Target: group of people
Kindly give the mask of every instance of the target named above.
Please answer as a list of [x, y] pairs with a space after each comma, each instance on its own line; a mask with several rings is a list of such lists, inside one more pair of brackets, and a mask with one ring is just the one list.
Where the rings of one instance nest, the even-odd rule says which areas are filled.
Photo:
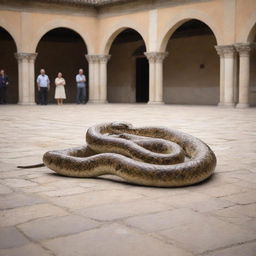
[[5, 73], [5, 72], [2, 68], [0, 71], [0, 104], [5, 104], [7, 103], [6, 99], [6, 95], [7, 87], [9, 83], [9, 81], [8, 77]]
[[[48, 92], [50, 89], [50, 82], [49, 78], [46, 74], [44, 69], [40, 69], [40, 74], [37, 78], [37, 83], [39, 95], [39, 104], [43, 105], [47, 105], [48, 101]], [[77, 95], [76, 100], [77, 104], [81, 104], [85, 103], [86, 91], [86, 77], [84, 73], [83, 69], [79, 69], [79, 73], [76, 76], [77, 91]], [[63, 73], [59, 72], [55, 80], [55, 98], [57, 102], [58, 106], [63, 104], [63, 100], [66, 99], [65, 87], [66, 83], [64, 77], [63, 79], [62, 74]], [[8, 77], [3, 69], [1, 69], [0, 72], [0, 104], [5, 104], [7, 103], [6, 99], [6, 95], [7, 87], [9, 83], [9, 81]]]
[[[43, 105], [47, 105], [48, 101], [48, 92], [50, 89], [50, 82], [49, 78], [46, 74], [44, 69], [40, 69], [40, 74], [37, 78], [37, 83], [39, 95], [39, 104]], [[77, 95], [76, 100], [77, 104], [81, 104], [85, 103], [86, 89], [86, 77], [85, 77], [83, 69], [79, 69], [79, 73], [76, 76], [77, 91]], [[57, 102], [58, 106], [63, 104], [63, 100], [66, 99], [65, 87], [66, 83], [64, 77], [63, 79], [62, 74], [60, 71], [55, 79], [55, 98]]]

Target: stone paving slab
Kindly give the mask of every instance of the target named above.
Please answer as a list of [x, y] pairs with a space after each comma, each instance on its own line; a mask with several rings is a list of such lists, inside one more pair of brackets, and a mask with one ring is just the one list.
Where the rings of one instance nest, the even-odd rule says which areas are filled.
[[12, 187], [13, 188], [28, 187], [32, 186], [36, 186], [37, 184], [33, 182], [23, 179], [9, 178], [11, 179], [3, 179], [2, 182], [8, 186]]
[[0, 249], [4, 249], [14, 247], [18, 247], [23, 245], [29, 243], [29, 240], [21, 233], [14, 227], [2, 227], [4, 228], [0, 228]]
[[215, 211], [212, 212], [212, 214], [218, 217], [218, 218], [227, 222], [235, 224], [241, 227], [244, 227], [250, 230], [254, 230], [256, 234], [256, 218], [255, 214], [256, 210], [256, 204], [249, 204], [247, 205], [235, 205], [231, 207], [222, 209]]
[[235, 203], [240, 204], [245, 204], [245, 205], [249, 204], [256, 203], [256, 189], [250, 189], [252, 190], [247, 190], [249, 191], [244, 193], [240, 193], [237, 195], [232, 195], [224, 197], [225, 200], [228, 200]]
[[38, 204], [34, 205], [16, 208], [15, 209], [3, 210], [0, 213], [0, 226], [11, 226], [26, 222], [32, 220], [39, 218], [50, 216], [62, 216], [67, 214], [68, 213], [64, 210], [60, 208], [53, 205], [47, 204]]
[[219, 250], [215, 252], [209, 253], [208, 256], [220, 256], [218, 255], [225, 256], [255, 256], [256, 248], [256, 242], [251, 242], [253, 243], [247, 243], [236, 246], [230, 248], [222, 249], [224, 250]]
[[52, 252], [48, 250], [43, 249], [41, 246], [36, 244], [31, 243], [20, 247], [19, 247], [7, 249], [0, 249], [0, 256], [37, 256], [37, 255], [44, 256], [53, 256]]
[[0, 194], [1, 196], [7, 194], [14, 192], [8, 187], [4, 185], [0, 184]]
[[155, 201], [151, 200], [147, 200], [143, 199], [144, 200], [138, 200], [130, 202], [118, 203], [113, 203], [101, 206], [87, 208], [75, 211], [77, 213], [97, 220], [104, 221], [113, 221], [119, 219], [128, 218], [126, 217], [140, 215], [147, 213], [163, 211], [163, 210], [170, 209], [171, 207], [167, 205], [159, 203]]
[[74, 256], [78, 255], [91, 256], [91, 255], [98, 256], [121, 256], [119, 255], [136, 256], [142, 255], [149, 256], [153, 256], [157, 255], [166, 256], [174, 255], [185, 256], [189, 256], [193, 255], [183, 250], [175, 247], [169, 244], [166, 244], [154, 238], [139, 233], [129, 228], [119, 224], [111, 224], [97, 229], [66, 237], [53, 239], [43, 243], [48, 248], [58, 256]]
[[[170, 229], [158, 232], [159, 234], [164, 236], [169, 239], [178, 243], [182, 247], [192, 251], [196, 255], [201, 254], [205, 252], [215, 250], [215, 249], [233, 245], [238, 243], [242, 243], [248, 241], [256, 239], [256, 233], [248, 229], [240, 228], [235, 225], [222, 221], [216, 218], [207, 216], [204, 216], [199, 219], [194, 219], [191, 223]], [[195, 234], [192, 236], [190, 235]]]
[[[9, 105], [0, 107], [1, 132], [0, 137], [0, 217], [0, 256], [45, 256], [124, 255], [142, 256], [147, 255], [202, 256], [255, 256], [256, 226], [256, 149], [256, 109], [235, 109], [201, 106], [150, 105], [142, 104], [88, 104], [84, 106], [66, 105], [59, 107], [50, 104], [46, 107]], [[98, 178], [85, 179], [61, 177], [45, 167], [22, 170], [15, 167], [19, 165], [33, 164], [42, 162], [42, 155], [48, 150], [69, 148], [84, 144], [86, 131], [90, 126], [107, 121], [126, 121], [138, 126], [154, 125], [165, 126], [183, 131], [202, 139], [215, 151], [218, 161], [215, 173], [209, 180], [198, 185], [179, 188], [155, 188], [131, 185], [124, 182], [119, 178], [108, 175]]]
[[239, 194], [243, 192], [246, 192], [247, 188], [239, 186], [239, 184], [222, 184], [224, 185], [213, 187], [214, 188], [209, 188], [204, 192], [207, 194], [219, 198], [217, 197], [222, 197], [235, 194]]
[[61, 236], [64, 236], [72, 234], [79, 233], [83, 231], [92, 229], [100, 225], [100, 223], [89, 219], [74, 215], [69, 215], [67, 216], [54, 217], [46, 218], [42, 218], [19, 225], [18, 224], [18, 228], [32, 240], [44, 240]]
[[131, 201], [135, 199], [141, 198], [142, 196], [131, 191], [110, 190], [106, 191], [90, 191], [86, 193], [81, 194], [55, 198], [50, 197], [52, 198], [48, 199], [53, 202], [57, 205], [61, 207], [64, 207], [70, 209], [80, 209], [88, 207], [90, 207], [98, 205], [102, 205], [117, 202], [126, 202]]
[[25, 194], [17, 193], [13, 193], [5, 196], [1, 196], [0, 201], [0, 209], [8, 209], [25, 206], [30, 205], [32, 205], [46, 202], [47, 201], [43, 199], [35, 196]]
[[199, 222], [204, 216], [189, 209], [181, 208], [182, 209], [177, 209], [159, 212], [160, 213], [154, 213], [141, 216], [131, 217], [124, 221], [124, 223], [137, 228], [146, 232], [151, 232], [164, 230], [189, 224], [195, 221]]

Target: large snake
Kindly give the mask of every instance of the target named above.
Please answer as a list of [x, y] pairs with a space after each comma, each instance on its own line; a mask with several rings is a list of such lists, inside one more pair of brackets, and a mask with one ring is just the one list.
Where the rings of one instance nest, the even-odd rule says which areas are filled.
[[86, 135], [86, 142], [88, 143], [81, 147], [46, 152], [43, 157], [43, 161], [45, 165], [57, 173], [65, 176], [78, 177], [94, 177], [107, 174], [111, 174], [116, 175], [131, 183], [149, 186], [166, 187], [173, 187], [189, 185], [201, 182], [211, 176], [216, 166], [216, 157], [212, 150], [202, 141], [190, 135], [172, 129], [156, 127], [152, 127], [134, 128], [131, 124], [111, 122], [94, 126], [88, 129]]

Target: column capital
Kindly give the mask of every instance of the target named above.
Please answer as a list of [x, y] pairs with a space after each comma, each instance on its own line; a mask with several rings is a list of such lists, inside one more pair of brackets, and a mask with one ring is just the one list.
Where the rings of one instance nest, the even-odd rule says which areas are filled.
[[31, 61], [35, 61], [36, 57], [37, 57], [38, 53], [28, 53], [22, 52], [18, 52], [14, 54], [17, 60], [20, 61], [24, 60]]
[[250, 51], [252, 51], [255, 46], [255, 44], [251, 43], [238, 43], [234, 44], [234, 45], [237, 51], [241, 57], [249, 57], [250, 55]]
[[112, 55], [105, 55], [101, 54], [103, 55], [85, 55], [87, 60], [88, 60], [89, 63], [101, 62], [102, 63], [107, 63], [111, 56]]
[[99, 55], [99, 59], [100, 63], [107, 63], [111, 57], [111, 55]]
[[150, 62], [162, 62], [164, 59], [168, 54], [168, 52], [145, 52], [144, 54], [147, 58], [149, 61]]
[[89, 63], [94, 63], [99, 61], [99, 55], [85, 55], [85, 56]]
[[216, 52], [217, 50], [218, 55], [220, 55], [220, 57], [233, 58], [235, 53], [236, 53], [235, 48], [233, 45], [217, 45], [216, 47], [215, 45]]
[[217, 45], [215, 46], [214, 46], [217, 52], [217, 53], [220, 57], [224, 57], [224, 54], [222, 46], [218, 45]]

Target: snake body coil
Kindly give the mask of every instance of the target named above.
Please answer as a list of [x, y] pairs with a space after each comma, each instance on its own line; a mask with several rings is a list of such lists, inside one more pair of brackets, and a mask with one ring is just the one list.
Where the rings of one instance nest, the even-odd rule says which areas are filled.
[[62, 150], [46, 152], [43, 157], [43, 161], [45, 165], [57, 173], [67, 176], [76, 177], [94, 177], [107, 174], [111, 174], [116, 175], [131, 183], [150, 186], [167, 187], [174, 187], [194, 184], [202, 181], [209, 177], [213, 172], [216, 165], [216, 157], [212, 150], [202, 141], [190, 135], [171, 129], [155, 127], [133, 128], [132, 125], [124, 123], [106, 123], [94, 126], [88, 129], [86, 135], [86, 145], [78, 148], [73, 148]]

